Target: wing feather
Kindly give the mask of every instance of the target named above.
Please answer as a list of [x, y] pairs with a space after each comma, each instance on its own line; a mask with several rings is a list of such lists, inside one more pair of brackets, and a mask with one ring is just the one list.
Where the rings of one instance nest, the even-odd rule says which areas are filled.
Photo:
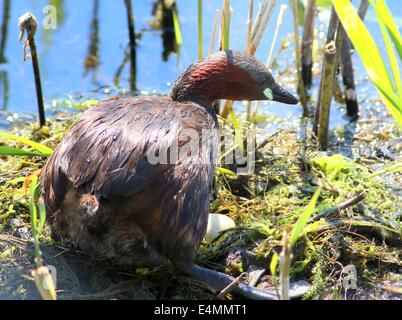
[[152, 97], [128, 98], [106, 101], [84, 112], [67, 134], [44, 168], [41, 180], [44, 188], [44, 193], [50, 197], [47, 202], [51, 204], [52, 212], [62, 203], [66, 190], [66, 183], [71, 182], [74, 188], [80, 189], [84, 193], [92, 193], [99, 197], [109, 198], [118, 195], [127, 197], [152, 184], [162, 184], [165, 175], [174, 167], [170, 164], [151, 164], [148, 156], [157, 154], [158, 150], [165, 150], [172, 146], [180, 131], [184, 128], [191, 127], [200, 131], [206, 127], [215, 125], [211, 117], [207, 116], [205, 109], [196, 104], [186, 103], [180, 107], [174, 102], [168, 98]]

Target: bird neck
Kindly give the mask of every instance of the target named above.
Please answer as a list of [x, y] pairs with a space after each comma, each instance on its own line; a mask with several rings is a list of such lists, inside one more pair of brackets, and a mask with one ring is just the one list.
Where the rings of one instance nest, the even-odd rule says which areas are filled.
[[173, 101], [190, 101], [198, 103], [202, 101], [212, 107], [213, 102], [218, 99], [229, 99], [235, 95], [233, 91], [234, 85], [238, 78], [237, 69], [225, 60], [220, 61], [199, 61], [189, 67], [176, 81], [172, 87], [169, 95]]

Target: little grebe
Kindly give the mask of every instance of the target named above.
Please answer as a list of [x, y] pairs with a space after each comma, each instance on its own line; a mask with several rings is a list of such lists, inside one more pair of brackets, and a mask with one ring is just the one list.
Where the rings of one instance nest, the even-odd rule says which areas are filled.
[[[180, 76], [173, 86], [168, 97], [134, 97], [109, 99], [84, 112], [69, 131], [47, 163], [41, 174], [42, 194], [45, 201], [50, 226], [55, 239], [69, 239], [78, 247], [94, 256], [116, 258], [121, 262], [139, 266], [169, 263], [184, 273], [208, 284], [217, 290], [221, 290], [234, 280], [231, 276], [197, 266], [193, 262], [200, 244], [206, 232], [215, 159], [219, 139], [218, 122], [212, 103], [218, 99], [241, 100], [273, 100], [295, 105], [299, 101], [278, 85], [266, 67], [254, 58], [244, 53], [233, 51], [222, 51], [193, 64]], [[151, 161], [153, 157], [159, 159], [162, 153], [172, 156], [175, 143], [178, 151], [186, 147], [186, 141], [177, 138], [186, 130], [198, 133], [204, 132], [197, 141], [202, 147], [190, 156], [180, 157], [175, 162]], [[275, 297], [262, 290], [241, 284], [234, 291], [247, 297], [259, 299], [271, 299]]]

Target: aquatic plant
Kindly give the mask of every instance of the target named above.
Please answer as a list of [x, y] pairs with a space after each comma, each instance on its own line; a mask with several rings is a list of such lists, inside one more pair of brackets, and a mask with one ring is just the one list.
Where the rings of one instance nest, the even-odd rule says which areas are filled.
[[38, 23], [36, 17], [32, 13], [28, 12], [19, 18], [18, 24], [20, 29], [20, 33], [19, 38], [20, 42], [23, 38], [26, 31], [27, 37], [24, 43], [24, 62], [28, 56], [26, 50], [28, 45], [30, 48], [31, 56], [35, 81], [38, 110], [39, 116], [40, 126], [44, 126], [46, 121], [45, 114], [43, 96], [39, 65], [37, 49], [35, 39], [35, 35], [37, 28]]
[[30, 150], [26, 150], [18, 148], [6, 146], [0, 146], [0, 155], [7, 155], [12, 156], [16, 155], [21, 156], [38, 156], [45, 157], [50, 156], [53, 152], [53, 150], [40, 143], [38, 143], [27, 138], [14, 135], [5, 131], [0, 130], [0, 138], [6, 140], [10, 140], [21, 143], [26, 146], [31, 147], [34, 151]]
[[198, 58], [201, 59], [203, 58], [203, 4], [202, 0], [198, 0]]
[[359, 17], [350, 1], [346, 0], [333, 0], [333, 5], [344, 28], [360, 57], [371, 81], [372, 81], [377, 88], [384, 103], [393, 117], [402, 125], [402, 85], [398, 61], [402, 62], [402, 38], [397, 26], [387, 5], [385, 0], [369, 0], [377, 15], [377, 20], [382, 32], [383, 40], [385, 44], [391, 71], [387, 69], [385, 60], [382, 56], [375, 41], [365, 25]]

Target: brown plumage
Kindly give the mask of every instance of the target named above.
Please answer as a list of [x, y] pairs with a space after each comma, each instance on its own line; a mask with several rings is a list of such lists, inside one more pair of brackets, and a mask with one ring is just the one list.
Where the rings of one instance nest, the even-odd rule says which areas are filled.
[[[178, 78], [168, 97], [134, 97], [109, 99], [84, 112], [69, 131], [42, 171], [41, 182], [50, 225], [55, 238], [68, 239], [93, 256], [115, 258], [122, 262], [139, 266], [171, 263], [183, 272], [209, 284], [219, 290], [231, 282], [233, 278], [218, 272], [198, 267], [192, 263], [205, 233], [209, 210], [210, 194], [214, 172], [214, 165], [219, 138], [217, 117], [211, 105], [215, 99], [248, 100], [258, 100], [267, 99], [264, 90], [268, 88], [272, 99], [289, 103], [297, 103], [297, 99], [278, 86], [265, 66], [253, 58], [241, 52], [228, 51], [217, 53], [192, 65]], [[237, 292], [252, 298], [274, 298], [261, 290], [241, 285]], [[189, 146], [196, 146], [196, 152], [187, 150]], [[197, 134], [195, 139], [189, 140], [192, 132]]]

